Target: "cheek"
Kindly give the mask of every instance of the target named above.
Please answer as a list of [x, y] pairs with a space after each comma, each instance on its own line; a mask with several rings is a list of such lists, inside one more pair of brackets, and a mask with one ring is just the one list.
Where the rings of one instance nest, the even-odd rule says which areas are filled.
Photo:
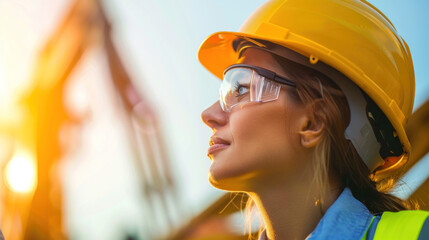
[[263, 104], [250, 107], [234, 112], [229, 119], [229, 126], [231, 135], [233, 140], [230, 148], [225, 151], [220, 153], [212, 163], [210, 170], [210, 182], [216, 187], [228, 190], [245, 190], [261, 181], [261, 177], [276, 174], [286, 174], [296, 168], [293, 166], [297, 156], [296, 150], [299, 139], [296, 132], [294, 134], [294, 126], [287, 114], [284, 106], [277, 104]]
[[256, 111], [254, 113], [238, 115], [236, 119], [231, 118], [231, 130], [234, 140], [235, 145], [237, 150], [243, 153], [243, 161], [253, 161], [262, 166], [267, 166], [267, 164], [274, 163], [278, 164], [284, 162], [285, 164], [288, 158], [292, 157], [297, 139], [292, 126], [290, 119], [283, 108], [273, 106], [272, 109], [263, 109], [267, 111]]

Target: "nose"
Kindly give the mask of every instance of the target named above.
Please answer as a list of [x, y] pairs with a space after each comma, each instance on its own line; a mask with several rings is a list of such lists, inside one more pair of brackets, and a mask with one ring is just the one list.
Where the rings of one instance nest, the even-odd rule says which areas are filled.
[[201, 117], [202, 121], [208, 126], [212, 129], [218, 128], [227, 124], [228, 120], [228, 115], [222, 109], [219, 103], [219, 101], [216, 101], [216, 102], [202, 112]]

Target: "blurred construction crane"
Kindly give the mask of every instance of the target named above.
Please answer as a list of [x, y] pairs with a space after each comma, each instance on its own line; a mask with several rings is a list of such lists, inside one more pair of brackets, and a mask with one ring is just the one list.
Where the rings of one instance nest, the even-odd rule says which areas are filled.
[[[429, 100], [428, 100], [415, 111], [408, 122], [406, 126], [406, 131], [410, 141], [412, 148], [412, 153], [411, 157], [409, 161], [405, 167], [404, 173], [409, 172], [413, 167], [417, 167], [416, 165], [419, 161], [424, 159], [428, 160], [429, 144]], [[408, 198], [416, 202], [420, 205], [420, 208], [429, 211], [429, 181], [428, 174], [426, 174], [425, 181], [416, 189], [412, 189], [415, 191]], [[429, 168], [424, 171], [429, 172]]]
[[[139, 176], [146, 207], [144, 218], [154, 225], [146, 228], [146, 237], [151, 239], [156, 237], [157, 225], [162, 225], [171, 228], [174, 216], [178, 216], [178, 199], [168, 161], [164, 142], [157, 117], [151, 106], [142, 96], [136, 88], [126, 71], [115, 48], [110, 35], [111, 27], [98, 0], [76, 0], [56, 30], [48, 40], [37, 61], [30, 93], [24, 97], [21, 103], [23, 115], [22, 121], [11, 129], [7, 126], [0, 126], [1, 134], [9, 136], [13, 143], [8, 156], [9, 160], [3, 171], [10, 175], [12, 180], [2, 185], [3, 196], [2, 200], [3, 210], [1, 227], [7, 240], [32, 239], [67, 239], [67, 233], [63, 227], [62, 188], [58, 173], [58, 164], [64, 153], [64, 147], [59, 137], [62, 126], [70, 123], [79, 125], [83, 120], [67, 112], [63, 99], [65, 86], [71, 74], [86, 51], [95, 46], [102, 47], [108, 59], [110, 77], [105, 83], [113, 86], [120, 100], [124, 115], [129, 127], [128, 132], [133, 145], [135, 165]], [[12, 181], [23, 174], [24, 169], [34, 178], [28, 180], [27, 189], [18, 189]], [[156, 201], [162, 207], [157, 210], [153, 206]]]

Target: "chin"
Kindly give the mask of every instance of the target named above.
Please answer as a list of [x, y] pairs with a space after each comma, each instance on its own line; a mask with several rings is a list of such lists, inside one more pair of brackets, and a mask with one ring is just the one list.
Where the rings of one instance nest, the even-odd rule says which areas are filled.
[[255, 173], [236, 173], [216, 171], [212, 165], [209, 172], [208, 179], [211, 185], [216, 188], [227, 191], [252, 191], [252, 186], [251, 182], [255, 181]]

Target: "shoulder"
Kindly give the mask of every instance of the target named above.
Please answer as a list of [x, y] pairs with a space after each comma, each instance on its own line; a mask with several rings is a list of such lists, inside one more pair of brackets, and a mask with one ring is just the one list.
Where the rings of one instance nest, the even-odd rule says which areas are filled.
[[418, 238], [419, 240], [422, 239], [429, 239], [429, 215], [425, 220], [423, 224]]
[[375, 228], [375, 233], [372, 238], [367, 238], [376, 240], [379, 239], [417, 239], [415, 240], [424, 239], [429, 239], [429, 211], [405, 210], [407, 211], [393, 212], [385, 212], [381, 215], [377, 217], [378, 221], [374, 222], [375, 226], [371, 226], [370, 230]]

